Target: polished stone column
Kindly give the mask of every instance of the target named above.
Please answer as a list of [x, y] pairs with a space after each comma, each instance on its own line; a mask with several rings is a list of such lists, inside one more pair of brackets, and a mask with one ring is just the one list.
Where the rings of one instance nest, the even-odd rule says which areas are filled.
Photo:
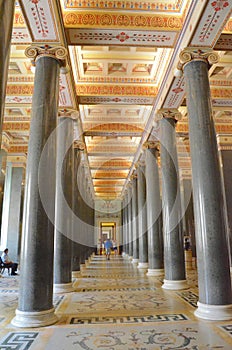
[[[2, 230], [2, 215], [3, 205], [4, 191], [5, 183], [6, 165], [7, 154], [6, 151], [3, 149], [1, 149], [0, 154], [0, 226]], [[2, 234], [1, 236], [1, 246], [5, 246], [6, 243], [2, 239]]]
[[20, 327], [37, 327], [49, 325], [55, 323], [57, 319], [53, 305], [53, 268], [54, 246], [54, 228], [56, 169], [56, 134], [54, 131], [57, 125], [57, 116], [59, 89], [59, 78], [60, 68], [67, 53], [66, 48], [35, 48], [31, 47], [26, 50], [26, 55], [32, 59], [36, 59], [35, 64], [36, 64], [30, 133], [28, 151], [24, 208], [20, 279], [19, 298], [19, 303], [15, 318], [12, 321], [12, 325]]
[[81, 204], [81, 197], [78, 186], [78, 170], [80, 165], [81, 159], [81, 153], [84, 149], [84, 144], [80, 142], [75, 142], [74, 145], [74, 174], [73, 197], [73, 211], [74, 215], [73, 226], [73, 231], [72, 254], [72, 264], [73, 274], [72, 272], [73, 277], [78, 277], [80, 273], [81, 255], [81, 246], [80, 242], [81, 232], [81, 223], [79, 217], [80, 210]]
[[145, 146], [147, 147], [145, 152], [146, 170], [146, 187], [147, 209], [147, 218], [148, 240], [148, 262], [149, 266], [147, 275], [152, 276], [161, 275], [164, 273], [163, 262], [163, 236], [162, 231], [160, 231], [161, 226], [160, 224], [162, 208], [161, 207], [159, 175], [158, 165], [157, 161], [158, 153], [157, 143], [151, 142], [147, 142]]
[[58, 120], [57, 145], [57, 165], [56, 184], [55, 233], [54, 269], [54, 293], [60, 293], [71, 292], [74, 290], [72, 286], [72, 272], [71, 274], [72, 252], [73, 224], [72, 210], [73, 208], [73, 187], [74, 167], [73, 169], [74, 161], [73, 143], [74, 133], [73, 134], [74, 127], [74, 123], [71, 116], [67, 115], [68, 116], [60, 116]]
[[128, 210], [129, 212], [128, 205], [129, 205], [128, 202], [128, 193], [126, 190], [125, 197], [125, 251], [126, 257], [129, 257], [129, 222], [128, 217], [129, 215]]
[[2, 131], [2, 127], [4, 112], [5, 98], [6, 92], [6, 88], [8, 72], [9, 59], [10, 55], [10, 48], [13, 23], [14, 16], [15, 0], [0, 0], [0, 135]]
[[87, 165], [86, 165], [85, 161], [83, 161], [78, 172], [78, 184], [80, 196], [80, 209], [78, 215], [78, 220], [80, 224], [80, 241], [79, 239], [80, 245], [80, 255], [81, 263], [82, 267], [85, 262], [85, 260], [89, 257], [90, 247], [90, 242], [88, 230], [89, 217], [88, 210], [89, 212], [89, 207], [87, 201], [87, 186], [86, 169]]
[[126, 203], [125, 196], [122, 201], [122, 233], [123, 249], [122, 256], [126, 256], [126, 205], [125, 201]]
[[228, 134], [224, 134], [222, 135], [217, 135], [218, 146], [220, 159], [224, 189], [224, 193], [226, 204], [228, 235], [228, 239], [230, 259], [230, 269], [232, 269], [232, 188], [231, 184], [232, 164], [232, 135]]
[[196, 317], [212, 320], [223, 320], [232, 319], [232, 299], [231, 282], [229, 262], [228, 239], [226, 230], [224, 205], [222, 184], [217, 145], [212, 112], [209, 80], [208, 73], [209, 65], [217, 62], [217, 55], [210, 50], [204, 51], [189, 48], [181, 52], [180, 57], [184, 72], [188, 113], [189, 121], [189, 129], [190, 145], [192, 165], [192, 174], [196, 239], [199, 292], [199, 298], [198, 307], [195, 313]]
[[160, 140], [160, 144], [162, 180], [163, 229], [164, 233], [164, 259], [165, 277], [163, 287], [165, 289], [173, 289], [171, 290], [188, 288], [185, 276], [184, 250], [183, 245], [183, 235], [181, 217], [180, 189], [179, 186], [179, 174], [177, 154], [175, 129], [176, 119], [179, 115], [177, 110], [169, 110], [161, 109], [157, 115], [157, 117], [161, 118], [160, 123], [161, 131]]
[[137, 183], [138, 187], [137, 189], [138, 193], [138, 219], [139, 241], [139, 261], [138, 268], [145, 269], [149, 268], [148, 267], [148, 247], [147, 226], [147, 217], [146, 196], [146, 189], [145, 170], [145, 166], [143, 165], [139, 165], [137, 169], [138, 181]]
[[139, 247], [138, 228], [138, 207], [137, 188], [137, 176], [135, 176], [132, 182], [132, 227], [133, 247], [133, 258], [132, 262], [133, 264], [137, 264], [139, 261]]
[[9, 249], [10, 255], [13, 261], [18, 262], [19, 260], [19, 254], [20, 232], [20, 218], [22, 182], [24, 167], [16, 167], [14, 163], [8, 162], [7, 164], [4, 190], [3, 207], [2, 217], [1, 236], [1, 241], [5, 248], [7, 247]]
[[192, 179], [190, 178], [183, 178], [182, 180], [183, 194], [183, 211], [184, 211], [183, 215], [183, 219], [185, 222], [185, 227], [184, 236], [187, 236], [190, 240], [190, 247], [192, 255], [192, 266], [190, 267], [196, 267], [196, 250], [195, 231], [194, 214], [193, 210], [193, 206], [192, 185]]
[[132, 259], [133, 257], [133, 244], [132, 227], [132, 188], [131, 184], [129, 184], [128, 191], [128, 226], [128, 250], [129, 258]]

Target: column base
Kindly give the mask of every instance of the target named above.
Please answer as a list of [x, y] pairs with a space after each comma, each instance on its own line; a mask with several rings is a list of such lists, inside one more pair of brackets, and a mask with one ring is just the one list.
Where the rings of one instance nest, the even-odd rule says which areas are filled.
[[80, 264], [80, 271], [84, 269], [86, 269], [86, 265], [84, 264]]
[[163, 289], [176, 290], [186, 289], [191, 288], [187, 285], [187, 281], [185, 280], [167, 280], [165, 279], [163, 280], [164, 284], [162, 286]]
[[41, 327], [48, 326], [54, 324], [58, 321], [58, 317], [54, 314], [55, 309], [53, 307], [52, 309], [43, 311], [35, 312], [21, 311], [17, 309], [16, 310], [16, 316], [12, 319], [11, 323], [12, 325], [17, 327], [28, 328]]
[[197, 305], [198, 307], [194, 314], [197, 317], [203, 319], [215, 321], [215, 320], [222, 321], [231, 320], [232, 318], [232, 304], [226, 305], [212, 305], [200, 303], [198, 300]]
[[148, 269], [148, 271], [146, 275], [149, 276], [159, 276], [164, 274], [164, 269]]
[[139, 259], [134, 259], [134, 257], [132, 260], [132, 264], [138, 264], [139, 263]]
[[148, 263], [143, 262], [139, 262], [137, 268], [140, 269], [147, 269], [148, 267]]
[[79, 271], [72, 271], [72, 278], [77, 278], [81, 277], [81, 272]]
[[126, 253], [122, 256], [126, 259], [130, 258], [128, 257], [130, 256]]
[[197, 262], [196, 257], [192, 257], [192, 266], [194, 269], [197, 268]]
[[185, 268], [188, 269], [192, 269], [192, 251], [190, 250], [186, 251], [186, 249], [184, 253], [185, 257]]
[[66, 293], [73, 292], [74, 290], [72, 283], [65, 283], [61, 284], [54, 284], [53, 287], [53, 291], [55, 294], [62, 293]]

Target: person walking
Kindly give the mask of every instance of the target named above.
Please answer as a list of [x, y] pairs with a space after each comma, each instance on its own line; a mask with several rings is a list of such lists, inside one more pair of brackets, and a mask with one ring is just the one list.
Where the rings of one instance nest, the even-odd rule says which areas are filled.
[[112, 242], [108, 237], [107, 239], [104, 243], [106, 258], [108, 260], [110, 260], [110, 257], [111, 249], [113, 246]]

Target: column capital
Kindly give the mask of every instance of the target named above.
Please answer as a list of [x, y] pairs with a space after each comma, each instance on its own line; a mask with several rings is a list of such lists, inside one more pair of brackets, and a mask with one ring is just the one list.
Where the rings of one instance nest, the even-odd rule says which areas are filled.
[[69, 119], [77, 120], [79, 117], [79, 112], [75, 110], [69, 109], [59, 109], [58, 113], [58, 117], [71, 118]]
[[85, 144], [83, 141], [79, 140], [75, 140], [74, 143], [74, 148], [79, 150], [80, 151], [84, 151], [86, 149]]
[[180, 60], [177, 66], [177, 70], [181, 71], [186, 64], [192, 61], [201, 61], [205, 62], [210, 65], [212, 65], [218, 62], [218, 54], [210, 48], [203, 48], [187, 47], [180, 52], [179, 56]]
[[177, 122], [179, 120], [181, 120], [182, 116], [181, 112], [177, 109], [172, 109], [162, 108], [157, 111], [155, 116], [155, 120], [158, 121], [162, 119], [173, 119]]
[[3, 131], [2, 135], [1, 148], [2, 149], [8, 153], [10, 147], [11, 139], [6, 132]]
[[65, 68], [66, 69], [62, 72], [64, 73], [68, 73], [67, 68], [66, 63], [67, 65], [67, 60], [68, 52], [66, 48], [62, 46], [55, 46], [53, 47], [48, 45], [40, 46], [36, 46], [32, 45], [25, 49], [25, 55], [30, 59], [31, 59], [32, 64], [35, 65], [37, 60], [41, 57], [51, 57], [55, 59], [59, 62], [61, 67]]
[[137, 178], [137, 174], [134, 172], [135, 173], [131, 174], [130, 179], [131, 182], [133, 182], [133, 180]]
[[147, 140], [149, 141], [144, 142], [143, 147], [145, 149], [154, 149], [159, 150], [159, 143], [158, 141], [154, 141], [150, 140], [151, 141]]

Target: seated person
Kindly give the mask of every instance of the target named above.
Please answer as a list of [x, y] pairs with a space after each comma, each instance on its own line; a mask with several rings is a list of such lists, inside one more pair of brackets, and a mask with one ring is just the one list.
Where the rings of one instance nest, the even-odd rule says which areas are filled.
[[6, 248], [3, 253], [1, 257], [2, 259], [2, 261], [7, 269], [9, 266], [11, 269], [11, 275], [17, 275], [16, 271], [17, 271], [18, 264], [13, 262], [13, 260], [12, 262], [8, 255], [8, 248]]

